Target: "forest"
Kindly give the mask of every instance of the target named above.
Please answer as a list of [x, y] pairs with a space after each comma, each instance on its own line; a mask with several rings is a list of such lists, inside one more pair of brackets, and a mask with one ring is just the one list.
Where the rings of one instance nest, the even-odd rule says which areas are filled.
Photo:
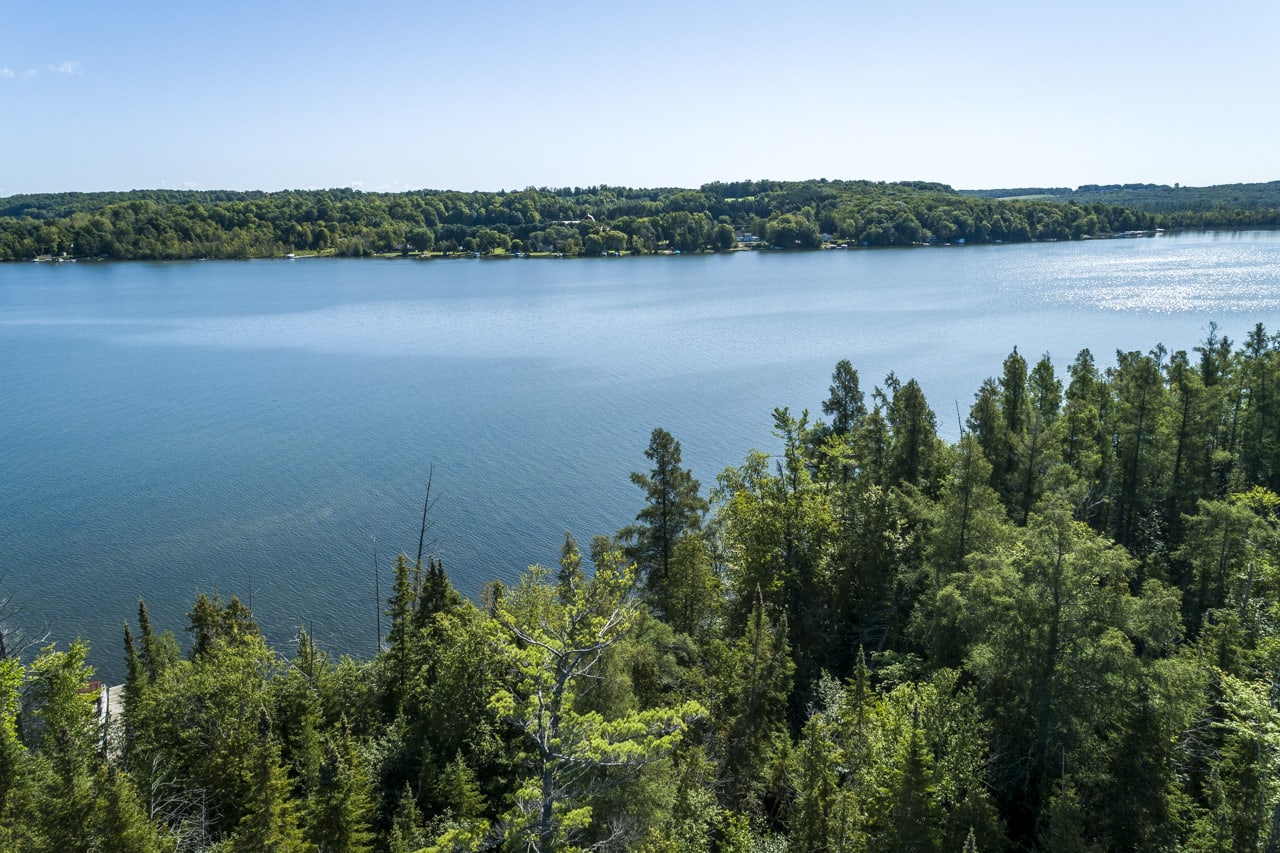
[[41, 258], [156, 260], [279, 257], [291, 254], [354, 256], [397, 254], [417, 256], [534, 254], [583, 255], [723, 251], [743, 245], [782, 249], [807, 249], [830, 245], [861, 247], [1088, 239], [1159, 228], [1280, 228], [1280, 183], [1179, 189], [1146, 185], [958, 192], [939, 182], [791, 181], [712, 182], [697, 189], [640, 189], [604, 186], [491, 192], [421, 191], [378, 193], [344, 189], [256, 192], [151, 190], [23, 195], [0, 199], [0, 262]]
[[1246, 224], [1259, 225], [1269, 216], [1273, 221], [1280, 208], [1280, 180], [1262, 183], [1230, 184], [1200, 187], [1141, 184], [1083, 185], [1076, 188], [1032, 188], [961, 191], [962, 194], [999, 199], [1037, 199], [1085, 205], [1099, 203], [1124, 207], [1158, 215], [1163, 227], [1228, 227], [1234, 219]]
[[707, 490], [682, 466], [680, 441], [657, 427], [633, 476], [638, 514], [627, 528], [580, 543], [566, 533], [558, 566], [532, 566], [513, 586], [492, 581], [476, 602], [459, 595], [430, 546], [394, 560], [380, 652], [369, 661], [331, 655], [303, 632], [287, 645], [269, 645], [242, 601], [199, 594], [178, 633], [153, 625], [144, 601], [121, 632], [127, 674], [121, 712], [104, 722], [96, 715], [85, 644], [39, 647], [10, 619], [0, 632], [0, 849], [27, 851], [797, 851], [1272, 851], [1280, 842], [1280, 340], [1257, 325], [1239, 345], [1212, 330], [1194, 351], [1117, 352], [1110, 368], [1083, 349], [1060, 377], [1047, 357], [1032, 362], [1016, 349], [977, 391], [958, 441], [946, 442], [917, 382], [888, 375], [867, 394], [850, 362], [836, 364], [821, 417], [775, 409], [775, 445], [725, 470]]

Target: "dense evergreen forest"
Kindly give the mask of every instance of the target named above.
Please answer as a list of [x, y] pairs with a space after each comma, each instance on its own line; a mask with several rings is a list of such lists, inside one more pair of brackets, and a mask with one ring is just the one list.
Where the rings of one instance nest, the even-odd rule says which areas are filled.
[[776, 445], [723, 472], [708, 492], [682, 467], [680, 442], [656, 428], [634, 479], [639, 509], [634, 525], [581, 546], [566, 534], [559, 566], [530, 568], [514, 587], [491, 583], [478, 603], [460, 596], [431, 552], [396, 559], [383, 649], [373, 660], [334, 659], [303, 633], [285, 650], [268, 646], [242, 602], [199, 595], [181, 639], [152, 625], [144, 603], [122, 633], [127, 675], [122, 713], [105, 725], [95, 716], [84, 645], [24, 649], [9, 623], [0, 654], [0, 849], [28, 851], [798, 851], [1264, 851], [1280, 845], [1280, 338], [1259, 326], [1239, 346], [1213, 331], [1194, 351], [1121, 352], [1105, 371], [1085, 349], [1061, 377], [1047, 358], [1032, 362], [1016, 349], [978, 390], [958, 442], [944, 443], [918, 383], [889, 375], [867, 395], [849, 362], [836, 364], [822, 418], [775, 409]]
[[11, 196], [0, 200], [0, 260], [27, 260], [43, 257], [140, 259], [249, 258], [304, 253], [362, 256], [377, 254], [540, 253], [583, 255], [727, 250], [743, 243], [784, 249], [817, 248], [827, 243], [855, 246], [898, 246], [960, 242], [977, 243], [1083, 239], [1164, 227], [1280, 227], [1280, 183], [1176, 189], [1151, 185], [958, 192], [943, 184], [920, 182], [819, 181], [787, 182], [765, 180], [707, 184], [698, 189], [598, 187], [489, 192], [421, 191], [386, 194], [344, 189], [279, 193], [163, 190]]

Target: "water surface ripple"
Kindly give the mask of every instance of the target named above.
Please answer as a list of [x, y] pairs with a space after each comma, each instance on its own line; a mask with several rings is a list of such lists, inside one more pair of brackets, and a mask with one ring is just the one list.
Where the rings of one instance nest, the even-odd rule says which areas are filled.
[[528, 562], [554, 562], [565, 529], [583, 539], [614, 531], [635, 516], [641, 497], [626, 475], [644, 466], [643, 450], [654, 425], [672, 431], [704, 487], [752, 448], [773, 449], [770, 412], [775, 405], [818, 412], [836, 360], [850, 358], [868, 391], [890, 371], [920, 380], [948, 438], [980, 383], [1016, 344], [1030, 359], [1048, 351], [1061, 370], [1086, 345], [1107, 365], [1117, 349], [1192, 348], [1213, 322], [1237, 340], [1257, 322], [1280, 326], [1280, 235], [1258, 232], [1042, 245], [560, 261], [293, 261], [3, 265], [0, 271], [0, 590], [25, 607], [24, 623], [48, 622], [61, 642], [82, 635], [94, 644], [93, 662], [111, 678], [121, 674], [120, 630], [144, 596], [162, 626], [179, 628], [197, 590], [249, 598], [270, 638], [283, 644], [303, 625], [335, 650], [369, 654], [375, 641], [372, 551], [376, 540], [386, 593], [392, 554], [415, 548], [423, 483], [433, 465], [438, 505], [433, 536], [452, 578], [470, 594], [492, 577], [513, 578]]

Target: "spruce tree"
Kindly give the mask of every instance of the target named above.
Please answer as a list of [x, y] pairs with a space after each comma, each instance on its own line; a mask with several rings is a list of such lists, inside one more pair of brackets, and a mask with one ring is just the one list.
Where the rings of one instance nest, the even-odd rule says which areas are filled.
[[372, 849], [373, 835], [370, 828], [373, 807], [370, 791], [371, 784], [356, 755], [344, 727], [340, 741], [336, 744], [326, 740], [323, 760], [319, 768], [318, 783], [310, 807], [309, 838], [316, 846], [318, 853], [361, 853]]
[[799, 853], [825, 853], [840, 850], [842, 793], [837, 778], [837, 747], [825, 734], [826, 723], [821, 715], [814, 715], [805, 725], [798, 750], [788, 848]]
[[557, 576], [559, 596], [562, 603], [567, 604], [572, 601], [578, 589], [582, 584], [585, 577], [582, 567], [582, 557], [576, 541], [570, 532], [565, 532], [565, 541], [562, 547], [559, 572]]
[[269, 718], [264, 710], [260, 715], [259, 726], [260, 744], [256, 752], [249, 789], [249, 797], [244, 813], [233, 837], [234, 849], [260, 851], [264, 853], [307, 853], [308, 849], [298, 818], [299, 804], [293, 797], [291, 785], [280, 762], [280, 749], [271, 730]]
[[931, 853], [938, 850], [943, 816], [936, 801], [933, 761], [926, 745], [918, 720], [913, 720], [905, 750], [901, 758], [898, 778], [894, 787], [888, 825], [882, 843], [882, 849], [895, 853]]
[[98, 774], [95, 810], [93, 818], [93, 832], [96, 849], [116, 853], [162, 853], [173, 849], [172, 843], [162, 837], [158, 829], [149, 822], [141, 799], [127, 776], [111, 767]]
[[823, 413], [832, 417], [829, 429], [832, 434], [842, 437], [849, 437], [860, 425], [867, 412], [864, 396], [859, 386], [859, 380], [857, 372], [848, 360], [840, 360], [834, 369], [829, 390], [831, 395], [822, 405]]
[[787, 699], [791, 692], [795, 666], [791, 656], [785, 615], [776, 626], [767, 618], [764, 597], [758, 592], [749, 618], [746, 632], [730, 647], [717, 688], [719, 703], [714, 716], [720, 722], [716, 747], [725, 780], [725, 800], [730, 809], [760, 815], [764, 814], [765, 768], [770, 765], [779, 742], [787, 740]]
[[441, 559], [429, 557], [427, 571], [422, 578], [412, 621], [416, 628], [430, 627], [433, 617], [453, 609], [461, 604], [462, 599], [450, 582], [446, 573]]
[[427, 846], [431, 836], [425, 828], [423, 815], [409, 786], [406, 784], [399, 792], [391, 827], [387, 840], [387, 853], [414, 853]]
[[649, 474], [632, 473], [631, 481], [645, 491], [646, 506], [635, 516], [638, 523], [624, 529], [621, 536], [630, 542], [625, 554], [640, 567], [648, 592], [660, 611], [668, 605], [667, 581], [677, 544], [683, 536], [698, 533], [709, 504], [700, 494], [700, 485], [688, 469], [681, 467], [681, 445], [666, 430], [655, 428], [644, 455], [654, 464]]

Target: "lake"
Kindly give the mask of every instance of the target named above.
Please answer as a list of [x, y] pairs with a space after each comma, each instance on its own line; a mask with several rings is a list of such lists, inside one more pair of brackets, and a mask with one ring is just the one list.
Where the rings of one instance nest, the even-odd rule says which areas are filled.
[[374, 547], [385, 598], [395, 553], [415, 551], [425, 480], [434, 469], [434, 547], [455, 583], [469, 595], [494, 576], [511, 581], [529, 562], [555, 563], [566, 529], [583, 542], [631, 522], [643, 499], [627, 475], [646, 466], [643, 452], [655, 425], [672, 432], [704, 489], [752, 448], [772, 450], [771, 411], [777, 405], [819, 414], [835, 362], [848, 357], [868, 392], [890, 371], [920, 380], [946, 437], [957, 436], [957, 415], [1015, 345], [1032, 361], [1048, 351], [1062, 374], [1083, 346], [1108, 366], [1116, 349], [1190, 349], [1203, 340], [1211, 321], [1236, 341], [1258, 322], [1280, 327], [1280, 233], [1248, 232], [1032, 245], [563, 260], [283, 260], [238, 262], [10, 264], [0, 268], [0, 593], [10, 595], [24, 626], [47, 624], [58, 642], [80, 636], [93, 643], [92, 661], [107, 678], [122, 676], [121, 628], [144, 596], [158, 626], [179, 632], [197, 591], [249, 600], [270, 640], [285, 648], [301, 625], [333, 651], [368, 656], [375, 649]]

